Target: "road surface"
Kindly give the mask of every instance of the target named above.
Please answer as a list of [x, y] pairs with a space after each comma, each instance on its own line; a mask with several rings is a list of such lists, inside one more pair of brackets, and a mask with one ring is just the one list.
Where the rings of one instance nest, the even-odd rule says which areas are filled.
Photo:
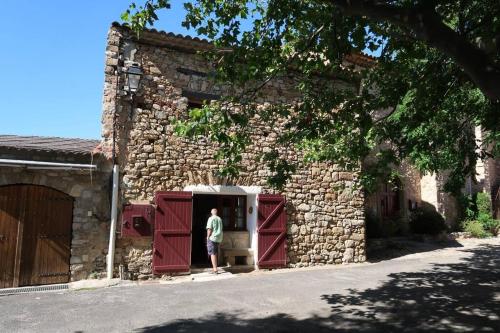
[[14, 295], [0, 297], [0, 332], [245, 332], [430, 332], [434, 331], [467, 332], [500, 332], [500, 238], [485, 240], [472, 240], [450, 246], [372, 263], [262, 272], [238, 275], [229, 279], [217, 278], [211, 281], [111, 287], [102, 289]]

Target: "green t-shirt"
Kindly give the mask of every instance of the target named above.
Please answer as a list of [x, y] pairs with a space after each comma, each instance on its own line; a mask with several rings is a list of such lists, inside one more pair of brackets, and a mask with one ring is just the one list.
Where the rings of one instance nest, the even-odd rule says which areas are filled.
[[223, 226], [221, 218], [217, 216], [212, 216], [208, 219], [206, 229], [211, 229], [212, 231], [211, 235], [209, 238], [211, 241], [219, 243], [222, 242], [223, 238]]

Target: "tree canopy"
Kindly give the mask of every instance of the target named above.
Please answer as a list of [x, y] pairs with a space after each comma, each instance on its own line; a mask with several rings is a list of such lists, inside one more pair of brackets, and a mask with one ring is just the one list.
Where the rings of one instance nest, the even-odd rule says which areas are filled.
[[[223, 173], [237, 175], [241, 155], [249, 141], [249, 120], [257, 114], [270, 121], [275, 117], [287, 117], [291, 120], [279, 135], [278, 142], [291, 144], [303, 152], [305, 161], [332, 161], [346, 168], [355, 168], [371, 154], [370, 162], [365, 165], [360, 179], [366, 189], [373, 189], [377, 179], [391, 175], [390, 167], [407, 160], [422, 172], [448, 172], [447, 190], [457, 192], [463, 185], [466, 177], [475, 175], [476, 160], [498, 156], [500, 149], [500, 3], [496, 0], [400, 0], [388, 1], [368, 0], [310, 1], [288, 0], [194, 0], [183, 3], [187, 11], [183, 25], [213, 42], [215, 47], [205, 55], [215, 64], [215, 79], [225, 83], [229, 82], [244, 92], [225, 100], [243, 106], [237, 114], [224, 107], [221, 101], [193, 111], [189, 120], [177, 124], [178, 133], [184, 135], [205, 134], [219, 143], [220, 149], [217, 156], [227, 162]], [[263, 111], [253, 106], [254, 97], [273, 79], [286, 75], [292, 69], [294, 73], [297, 88], [302, 100], [293, 107], [276, 105]], [[157, 21], [156, 11], [170, 8], [167, 0], [150, 0], [139, 6], [134, 4], [121, 16], [136, 32]], [[278, 187], [283, 185], [295, 169], [294, 163], [283, 158], [276, 150], [262, 156], [273, 172], [270, 182]], [[376, 57], [376, 64], [356, 70], [346, 64], [346, 56], [367, 51]], [[359, 83], [358, 89], [341, 89], [327, 80], [318, 81], [317, 77], [333, 77]], [[484, 130], [483, 143], [476, 142], [473, 131], [477, 125]]]

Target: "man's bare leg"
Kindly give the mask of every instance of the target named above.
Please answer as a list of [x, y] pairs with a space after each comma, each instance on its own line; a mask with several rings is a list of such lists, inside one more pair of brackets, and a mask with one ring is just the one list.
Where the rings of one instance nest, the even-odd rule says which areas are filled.
[[211, 256], [212, 267], [214, 272], [217, 272], [217, 255], [211, 255], [210, 258]]

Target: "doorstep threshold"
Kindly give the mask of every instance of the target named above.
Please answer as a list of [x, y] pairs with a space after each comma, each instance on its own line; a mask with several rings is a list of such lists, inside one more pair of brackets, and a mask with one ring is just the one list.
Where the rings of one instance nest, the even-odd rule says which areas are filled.
[[22, 287], [6, 288], [0, 289], [0, 296], [14, 295], [19, 294], [31, 293], [44, 292], [49, 292], [65, 290], [69, 290], [69, 283], [63, 284], [52, 284], [48, 285], [30, 286]]
[[236, 276], [231, 273], [219, 268], [218, 274], [215, 274], [211, 273], [211, 270], [204, 272], [192, 274], [190, 276], [192, 281], [195, 282], [216, 281], [216, 280], [232, 278]]

